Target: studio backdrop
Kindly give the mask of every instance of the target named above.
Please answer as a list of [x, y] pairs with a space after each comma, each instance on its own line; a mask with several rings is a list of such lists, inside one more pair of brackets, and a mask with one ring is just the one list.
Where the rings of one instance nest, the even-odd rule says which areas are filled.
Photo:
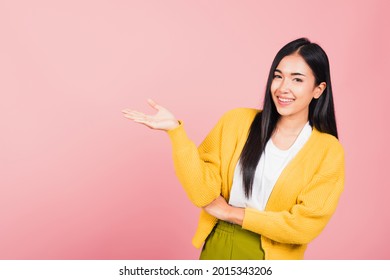
[[346, 152], [346, 184], [337, 211], [322, 234], [310, 244], [305, 259], [389, 259], [390, 212], [389, 147], [389, 64], [389, 2], [385, 0], [355, 1], [265, 1], [169, 0], [163, 1], [85, 0], [50, 1], [0, 0], [0, 259], [197, 259], [200, 252], [190, 243], [197, 225], [199, 210], [189, 202], [174, 173], [169, 139], [165, 132], [147, 129], [124, 118], [120, 110], [127, 108], [153, 113], [146, 103], [148, 97], [170, 109], [183, 122], [190, 137], [198, 146], [224, 112], [237, 107], [261, 108], [268, 71], [276, 52], [288, 42], [299, 37], [306, 37], [322, 46], [329, 55], [339, 135]]

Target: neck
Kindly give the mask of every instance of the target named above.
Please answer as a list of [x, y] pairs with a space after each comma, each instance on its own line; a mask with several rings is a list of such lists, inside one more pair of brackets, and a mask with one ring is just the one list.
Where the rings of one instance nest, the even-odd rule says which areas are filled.
[[281, 116], [277, 123], [276, 128], [278, 130], [284, 133], [284, 134], [293, 135], [298, 135], [302, 129], [308, 121], [308, 117], [293, 118], [285, 117]]

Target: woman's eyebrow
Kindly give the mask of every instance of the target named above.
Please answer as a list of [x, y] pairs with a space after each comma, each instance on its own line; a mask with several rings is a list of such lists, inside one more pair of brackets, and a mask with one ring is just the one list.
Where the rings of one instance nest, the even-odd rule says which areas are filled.
[[[302, 76], [307, 76], [303, 74], [298, 72], [294, 72], [290, 74], [293, 76], [299, 76], [297, 75]], [[282, 71], [278, 69], [275, 69], [275, 72], [282, 73]]]
[[298, 76], [296, 75], [305, 76], [304, 74], [297, 72], [291, 73], [292, 76]]

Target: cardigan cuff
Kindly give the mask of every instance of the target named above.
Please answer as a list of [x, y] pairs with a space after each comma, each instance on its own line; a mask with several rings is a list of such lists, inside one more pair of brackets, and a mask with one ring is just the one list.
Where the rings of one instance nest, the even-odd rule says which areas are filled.
[[176, 151], [181, 150], [181, 148], [183, 148], [191, 141], [188, 137], [186, 132], [184, 128], [184, 125], [182, 121], [179, 121], [179, 126], [176, 127], [176, 128], [166, 131], [170, 139], [173, 146], [175, 152]]
[[248, 230], [259, 233], [261, 226], [259, 229], [258, 225], [261, 225], [264, 227], [264, 224], [262, 224], [262, 219], [260, 218], [264, 217], [261, 215], [262, 211], [259, 211], [255, 209], [249, 208], [245, 208], [245, 213], [242, 225], [242, 228]]

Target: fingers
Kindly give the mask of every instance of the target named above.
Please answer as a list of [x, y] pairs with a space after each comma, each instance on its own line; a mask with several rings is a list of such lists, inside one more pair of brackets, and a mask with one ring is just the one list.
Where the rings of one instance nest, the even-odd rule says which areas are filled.
[[144, 116], [144, 113], [129, 109], [124, 109], [123, 108], [122, 113], [131, 114], [143, 114]]
[[124, 117], [125, 117], [132, 120], [137, 121], [150, 121], [150, 117], [144, 114], [136, 112], [135, 113], [131, 112], [127, 113], [124, 113]]
[[138, 112], [136, 113], [126, 113], [125, 112], [124, 117], [130, 119], [135, 122], [138, 123], [145, 125], [150, 128], [155, 128], [155, 122], [148, 116]]
[[122, 110], [122, 112], [125, 116], [126, 117], [131, 119], [136, 118], [145, 118], [146, 116], [145, 114], [134, 110], [126, 109], [124, 110]]
[[[129, 109], [126, 109], [122, 110], [122, 113], [132, 116], [146, 116], [145, 114], [134, 110]], [[162, 109], [163, 107], [159, 105], [153, 100], [149, 98], [150, 99], [147, 99], [148, 104], [155, 109], [158, 110]]]
[[151, 128], [154, 128], [155, 126], [155, 122], [153, 119], [153, 117], [140, 112], [128, 109], [124, 109], [126, 110], [122, 110], [122, 112], [124, 115], [124, 117], [132, 120], [137, 123], [140, 123], [145, 125]]
[[126, 110], [122, 110], [122, 114], [123, 113], [127, 115], [136, 116], [143, 116], [146, 114], [143, 114], [143, 113], [131, 110], [125, 111]]
[[153, 100], [149, 98], [150, 99], [147, 99], [148, 104], [155, 109], [158, 110], [157, 114], [152, 116], [153, 115], [149, 115], [130, 109], [123, 109], [122, 112], [126, 118], [130, 119], [138, 123], [141, 123], [152, 128], [156, 127], [156, 120], [159, 119], [161, 120], [161, 118], [158, 118], [158, 114], [161, 114], [163, 107], [159, 105]]

